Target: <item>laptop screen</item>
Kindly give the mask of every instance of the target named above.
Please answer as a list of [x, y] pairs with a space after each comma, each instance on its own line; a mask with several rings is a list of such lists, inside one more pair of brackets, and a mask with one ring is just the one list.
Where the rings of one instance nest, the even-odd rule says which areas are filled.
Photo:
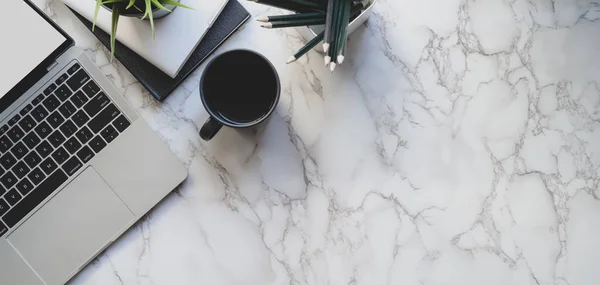
[[0, 100], [14, 90], [23, 93], [39, 80], [47, 72], [43, 71], [54, 61], [53, 55], [57, 56], [70, 40], [64, 33], [60, 31], [34, 8], [30, 2], [22, 0], [3, 0], [6, 7], [10, 7], [10, 12], [4, 13], [0, 17], [0, 37], [2, 44], [0, 44]]

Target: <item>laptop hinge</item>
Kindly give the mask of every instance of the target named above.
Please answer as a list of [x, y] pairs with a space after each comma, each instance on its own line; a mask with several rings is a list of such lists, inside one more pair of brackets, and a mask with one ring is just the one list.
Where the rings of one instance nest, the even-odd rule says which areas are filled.
[[50, 64], [50, 65], [47, 69], [47, 71], [51, 71], [52, 69], [58, 65], [58, 62], [54, 61], [54, 62]]

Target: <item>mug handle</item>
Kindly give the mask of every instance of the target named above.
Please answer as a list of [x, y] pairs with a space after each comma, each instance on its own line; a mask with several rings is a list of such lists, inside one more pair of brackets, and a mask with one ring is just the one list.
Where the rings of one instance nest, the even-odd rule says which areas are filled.
[[216, 120], [214, 118], [210, 117], [203, 126], [200, 131], [200, 136], [203, 140], [208, 141], [212, 139], [219, 131], [223, 126], [223, 125]]

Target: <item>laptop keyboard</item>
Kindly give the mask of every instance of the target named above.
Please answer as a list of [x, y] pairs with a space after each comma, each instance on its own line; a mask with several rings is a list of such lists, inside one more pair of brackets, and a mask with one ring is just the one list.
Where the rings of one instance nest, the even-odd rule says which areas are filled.
[[4, 125], [0, 126], [0, 237], [6, 233], [80, 169], [130, 125], [128, 120], [78, 63], [74, 63], [65, 72], [61, 74], [38, 95], [27, 104]]

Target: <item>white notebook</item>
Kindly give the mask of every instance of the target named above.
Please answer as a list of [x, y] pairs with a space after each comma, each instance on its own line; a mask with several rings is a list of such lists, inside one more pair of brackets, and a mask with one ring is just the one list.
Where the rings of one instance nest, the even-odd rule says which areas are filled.
[[[136, 18], [120, 16], [116, 39], [144, 58], [166, 74], [173, 78], [177, 76], [180, 70], [225, 6], [228, 0], [181, 0], [182, 4], [192, 7], [194, 10], [178, 7], [173, 10], [172, 14], [155, 21], [155, 28], [156, 38], [152, 37], [150, 22]], [[96, 0], [61, 0], [67, 5], [89, 20], [93, 22]], [[101, 7], [95, 27], [107, 32], [111, 31], [111, 12]]]

